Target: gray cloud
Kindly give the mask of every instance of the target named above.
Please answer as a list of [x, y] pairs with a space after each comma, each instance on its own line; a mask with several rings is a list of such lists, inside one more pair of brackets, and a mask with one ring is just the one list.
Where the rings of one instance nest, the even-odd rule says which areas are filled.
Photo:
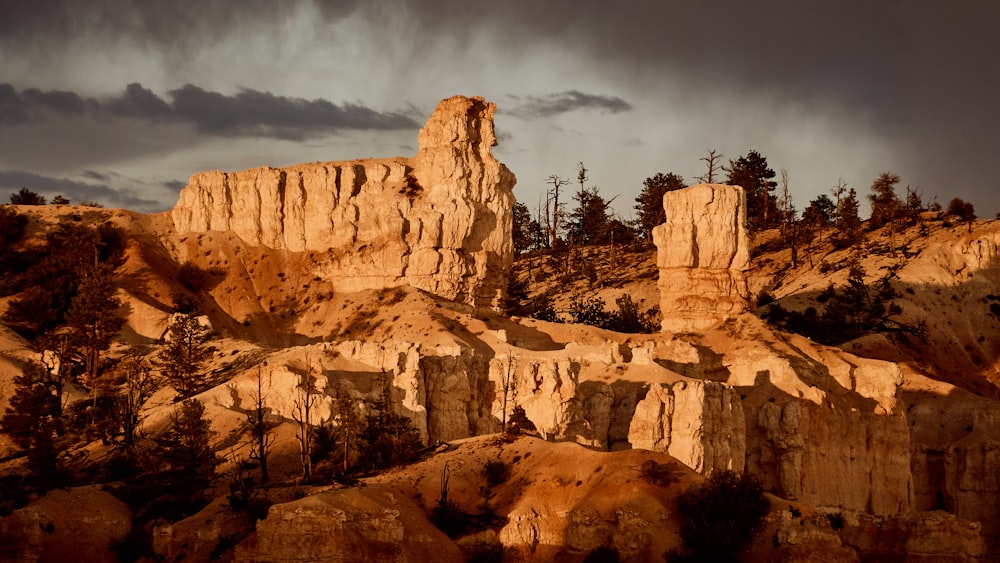
[[22, 125], [29, 122], [85, 116], [101, 119], [137, 119], [163, 123], [192, 125], [201, 133], [219, 136], [258, 137], [300, 140], [345, 129], [358, 130], [391, 130], [414, 129], [420, 126], [413, 118], [399, 113], [379, 112], [359, 104], [346, 103], [338, 105], [323, 99], [309, 100], [276, 95], [245, 88], [232, 96], [205, 90], [191, 84], [169, 92], [170, 104], [137, 82], [129, 85], [121, 95], [103, 101], [85, 100], [73, 92], [61, 91], [44, 92], [35, 88], [24, 90], [19, 96], [11, 84], [0, 84], [0, 126]]
[[164, 205], [160, 202], [138, 196], [127, 189], [117, 189], [104, 184], [93, 184], [65, 178], [55, 178], [18, 170], [0, 170], [0, 193], [7, 192], [14, 193], [23, 187], [45, 196], [49, 199], [57, 195], [62, 195], [75, 203], [83, 201], [95, 201], [104, 205], [114, 207], [123, 207], [142, 211], [160, 210]]
[[622, 98], [614, 96], [606, 96], [584, 93], [577, 90], [571, 90], [544, 96], [511, 96], [518, 104], [506, 112], [517, 117], [526, 118], [548, 117], [581, 109], [593, 109], [610, 113], [617, 113], [631, 110], [632, 106]]
[[[648, 104], [657, 91], [635, 89], [668, 87], [687, 96], [678, 112], [703, 107], [694, 102], [714, 96], [732, 107], [756, 108], [747, 100], [765, 100], [769, 108], [797, 107], [803, 114], [836, 116], [839, 128], [890, 143], [899, 159], [884, 165], [929, 193], [957, 189], [964, 198], [972, 192], [1000, 207], [1000, 196], [984, 180], [993, 177], [992, 162], [1000, 149], [994, 125], [1000, 121], [1000, 73], [991, 71], [1000, 56], [1000, 39], [993, 28], [1000, 19], [1000, 2], [979, 0], [947, 4], [939, 0], [804, 2], [797, 0], [686, 2], [678, 1], [520, 0], [492, 3], [434, 0], [308, 1], [278, 0], [139, 2], [124, 8], [116, 0], [48, 0], [33, 2], [0, 0], [0, 58], [41, 64], [73, 60], [75, 47], [90, 47], [93, 53], [126, 48], [142, 52], [176, 84], [193, 81], [206, 90], [185, 92], [185, 123], [216, 136], [262, 135], [289, 139], [331, 129], [302, 129], [303, 115], [317, 115], [320, 122], [367, 118], [347, 105], [324, 108], [320, 100], [301, 100], [251, 90], [233, 95], [217, 94], [190, 72], [201, 53], [217, 45], [244, 45], [249, 37], [273, 37], [275, 49], [250, 72], [271, 71], [283, 58], [309, 52], [309, 31], [323, 37], [330, 23], [351, 15], [374, 38], [368, 61], [397, 70], [421, 69], [444, 43], [448, 53], [470, 53], [470, 48], [489, 49], [527, 68], [541, 52], [587, 64], [576, 69], [582, 79], [565, 87], [591, 92], [591, 77], [615, 79], [615, 91], [637, 106]], [[26, 123], [38, 116], [75, 115], [76, 100], [31, 100], [0, 84], [0, 127]], [[158, 117], [178, 124], [177, 99], [138, 91], [120, 97], [121, 106], [101, 105], [112, 117], [155, 120], [162, 101], [172, 111]], [[762, 122], [744, 147], [763, 146], [775, 130], [794, 131], [792, 126]], [[736, 133], [719, 128], [701, 132], [709, 144]], [[252, 120], [245, 114], [258, 104], [266, 106], [267, 117]], [[311, 21], [316, 27], [296, 36], [290, 24]], [[512, 84], [507, 91], [537, 91], [537, 84]], [[545, 106], [543, 96], [534, 112], [559, 111], [558, 103]], [[405, 86], [400, 97], [433, 86]], [[549, 75], [566, 76], [557, 69], [546, 69], [539, 82]], [[491, 53], [475, 52], [476, 58], [492, 63]], [[206, 114], [214, 104], [226, 109], [223, 114]], [[800, 162], [773, 163], [796, 170]], [[502, 74], [508, 69], [499, 67], [483, 71]], [[858, 186], [872, 178], [850, 178]], [[385, 25], [388, 19], [405, 25]]]
[[418, 128], [419, 124], [410, 117], [395, 113], [380, 113], [358, 104], [345, 104], [340, 107], [324, 99], [309, 100], [280, 96], [244, 88], [234, 96], [227, 96], [214, 92], [209, 92], [190, 84], [169, 93], [173, 100], [173, 108], [178, 118], [195, 124], [200, 132], [216, 135], [258, 136], [300, 140], [312, 132], [324, 133], [340, 129], [356, 129], [392, 130]]

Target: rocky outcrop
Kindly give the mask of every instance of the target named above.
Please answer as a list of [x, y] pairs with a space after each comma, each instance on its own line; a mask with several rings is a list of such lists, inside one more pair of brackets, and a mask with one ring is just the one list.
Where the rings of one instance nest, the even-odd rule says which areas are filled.
[[284, 562], [311, 561], [394, 561], [398, 562], [461, 561], [464, 557], [455, 545], [426, 519], [422, 509], [406, 498], [380, 487], [366, 487], [315, 494], [297, 501], [271, 507], [266, 519], [259, 521], [252, 536], [236, 547], [235, 560], [239, 562], [261, 561]]
[[663, 330], [674, 332], [701, 331], [716, 326], [725, 320], [746, 310], [748, 305], [748, 292], [745, 272], [749, 264], [749, 242], [746, 226], [746, 202], [744, 190], [739, 187], [714, 184], [703, 184], [665, 193], [663, 200], [666, 222], [653, 229], [653, 239], [656, 246]]
[[493, 125], [495, 105], [480, 98], [455, 97], [442, 101], [419, 134], [419, 151], [415, 157], [304, 164], [286, 168], [263, 167], [239, 172], [207, 172], [194, 175], [171, 213], [176, 232], [232, 231], [248, 244], [299, 252], [308, 251], [319, 254], [316, 274], [332, 282], [340, 292], [408, 285], [454, 300], [482, 306], [498, 306], [506, 286], [506, 275], [512, 260], [511, 223], [515, 176], [491, 154], [496, 141]]
[[0, 561], [34, 562], [39, 561], [117, 561], [117, 555], [111, 547], [129, 536], [132, 524], [131, 510], [121, 501], [96, 487], [83, 487], [69, 490], [56, 490], [0, 519]]
[[629, 441], [633, 447], [666, 452], [694, 470], [707, 475], [717, 470], [744, 471], [746, 430], [743, 411], [738, 394], [729, 386], [715, 382], [697, 381], [682, 381], [670, 385], [658, 384], [650, 385], [646, 396], [636, 406], [629, 430]]

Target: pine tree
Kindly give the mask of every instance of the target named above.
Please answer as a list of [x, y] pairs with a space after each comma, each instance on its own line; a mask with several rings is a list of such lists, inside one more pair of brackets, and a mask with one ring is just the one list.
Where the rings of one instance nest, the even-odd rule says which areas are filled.
[[570, 239], [577, 244], [588, 245], [603, 244], [609, 240], [609, 216], [608, 209], [613, 200], [607, 201], [601, 196], [597, 187], [583, 189], [573, 196], [578, 205], [570, 214], [569, 227]]
[[374, 406], [372, 413], [368, 415], [362, 435], [362, 441], [365, 445], [364, 450], [364, 463], [371, 470], [383, 469], [411, 462], [417, 457], [421, 446], [420, 435], [409, 419], [393, 411], [391, 399], [391, 385], [387, 375], [383, 374], [381, 382], [381, 393]]
[[65, 320], [70, 330], [70, 340], [82, 357], [85, 380], [89, 386], [94, 387], [99, 376], [100, 364], [100, 354], [109, 348], [113, 339], [119, 332], [125, 320], [119, 315], [120, 302], [116, 296], [117, 287], [114, 281], [113, 270], [108, 264], [97, 262], [96, 257], [93, 267], [83, 271], [77, 293], [73, 298]]
[[154, 364], [161, 369], [165, 377], [183, 399], [198, 393], [204, 384], [203, 370], [214, 349], [206, 344], [209, 333], [208, 328], [202, 325], [195, 316], [175, 313], [169, 327], [169, 339], [166, 345], [158, 354]]
[[210, 423], [204, 416], [204, 406], [196, 399], [190, 399], [181, 404], [180, 410], [171, 417], [172, 426], [168, 432], [157, 439], [152, 458], [163, 467], [161, 474], [172, 489], [197, 496], [212, 484], [219, 459], [210, 447]]
[[901, 203], [894, 191], [894, 187], [900, 180], [900, 176], [883, 171], [871, 186], [871, 192], [868, 197], [871, 205], [871, 212], [870, 221], [872, 228], [877, 228], [895, 221], [901, 208]]
[[636, 204], [634, 207], [640, 236], [648, 241], [652, 240], [652, 229], [666, 221], [663, 203], [663, 197], [666, 192], [682, 189], [686, 186], [682, 177], [673, 173], [658, 173], [644, 181], [642, 190], [635, 200]]
[[774, 191], [777, 186], [777, 182], [772, 180], [777, 174], [768, 167], [767, 159], [754, 150], [750, 150], [746, 155], [734, 161], [730, 161], [727, 171], [728, 175], [727, 184], [743, 187], [746, 193], [748, 227], [753, 232], [770, 228], [776, 226], [780, 220]]
[[519, 202], [515, 202], [512, 211], [513, 224], [512, 225], [512, 236], [513, 248], [516, 256], [539, 247], [543, 238], [543, 234], [541, 228], [535, 219], [531, 215], [530, 211], [527, 206]]
[[861, 222], [858, 211], [859, 205], [856, 192], [853, 188], [849, 188], [839, 199], [835, 224], [838, 234], [835, 242], [838, 246], [843, 247], [853, 246], [859, 243], [862, 237], [861, 228]]
[[52, 485], [57, 473], [57, 452], [56, 439], [62, 432], [61, 407], [61, 395], [51, 380], [51, 375], [43, 366], [29, 362], [24, 368], [21, 374], [14, 377], [15, 391], [3, 416], [0, 420], [0, 426], [18, 446], [27, 451], [28, 465], [34, 476], [44, 485]]

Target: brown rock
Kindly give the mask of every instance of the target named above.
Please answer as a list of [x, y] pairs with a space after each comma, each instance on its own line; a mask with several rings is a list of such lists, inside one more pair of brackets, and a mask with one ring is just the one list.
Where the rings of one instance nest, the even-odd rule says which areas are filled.
[[131, 528], [131, 512], [125, 504], [110, 494], [95, 487], [82, 487], [68, 490], [55, 490], [0, 520], [0, 561], [113, 561], [118, 558], [111, 547], [129, 536]]

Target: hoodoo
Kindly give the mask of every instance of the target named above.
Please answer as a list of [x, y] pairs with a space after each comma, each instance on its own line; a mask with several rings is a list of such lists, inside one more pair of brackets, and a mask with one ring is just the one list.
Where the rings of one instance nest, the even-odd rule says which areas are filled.
[[657, 252], [663, 330], [673, 332], [699, 331], [711, 328], [748, 309], [748, 293], [745, 273], [749, 265], [749, 240], [746, 227], [746, 197], [742, 187], [714, 184], [701, 184], [665, 193], [663, 200], [666, 222], [654, 228], [653, 237]]

